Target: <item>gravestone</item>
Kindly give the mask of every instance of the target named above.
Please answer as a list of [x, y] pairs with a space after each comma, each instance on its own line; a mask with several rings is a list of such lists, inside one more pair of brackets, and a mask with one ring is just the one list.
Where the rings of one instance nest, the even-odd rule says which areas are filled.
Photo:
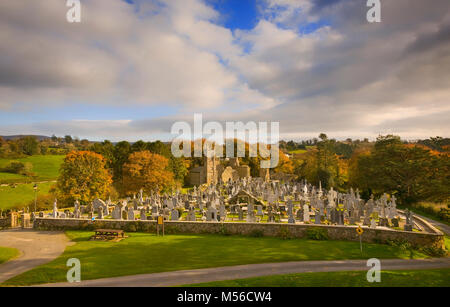
[[144, 208], [140, 210], [140, 220], [147, 220], [147, 216], [146, 213], [147, 213], [145, 208]]
[[315, 224], [321, 224], [321, 215], [320, 210], [316, 210], [315, 215]]
[[206, 221], [212, 221], [217, 222], [217, 209], [212, 206], [211, 206], [207, 209], [206, 214]]
[[310, 216], [309, 207], [306, 203], [303, 207], [303, 222], [310, 222]]
[[188, 221], [194, 221], [194, 222], [196, 221], [196, 217], [195, 210], [192, 208], [191, 208], [188, 213], [187, 218]]
[[179, 211], [176, 209], [172, 209], [171, 214], [171, 220], [174, 221], [178, 221], [179, 219]]
[[135, 220], [134, 211], [134, 207], [130, 208], [128, 210], [128, 219], [129, 221], [133, 221]]
[[301, 208], [299, 208], [296, 213], [296, 220], [301, 221], [299, 222], [303, 222], [304, 212], [303, 214], [303, 209]]

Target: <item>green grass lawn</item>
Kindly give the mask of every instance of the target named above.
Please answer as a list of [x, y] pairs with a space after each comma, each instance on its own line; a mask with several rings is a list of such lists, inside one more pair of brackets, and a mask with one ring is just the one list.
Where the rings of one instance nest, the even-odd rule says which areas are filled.
[[16, 161], [32, 163], [33, 167], [32, 172], [36, 174], [36, 178], [32, 178], [21, 175], [0, 172], [0, 183], [13, 183], [26, 182], [37, 181], [54, 180], [58, 177], [60, 165], [62, 164], [65, 156], [63, 155], [37, 155], [24, 158], [14, 159], [0, 159], [0, 168], [4, 167], [12, 161]]
[[427, 258], [424, 254], [403, 250], [397, 247], [377, 244], [363, 244], [364, 254], [360, 253], [359, 242], [335, 241], [316, 241], [300, 239], [285, 240], [278, 238], [263, 237], [259, 238], [236, 236], [208, 235], [167, 235], [163, 237], [158, 237], [153, 234], [139, 233], [127, 233], [130, 237], [117, 243], [94, 241], [88, 241], [93, 232], [75, 231], [69, 231], [65, 233], [77, 244], [67, 247], [63, 254], [53, 261], [17, 276], [6, 282], [7, 285], [22, 285], [61, 282], [66, 281], [67, 268], [66, 263], [69, 258], [78, 258], [81, 263], [81, 276], [82, 280], [139, 274], [235, 265], [259, 263], [311, 260], [366, 259], [374, 257], [379, 258]]
[[293, 150], [289, 151], [289, 154], [302, 154], [307, 152], [307, 150], [305, 149], [296, 149], [298, 150]]
[[0, 264], [1, 264], [19, 255], [19, 251], [16, 249], [12, 248], [0, 247]]
[[[34, 184], [18, 184], [15, 188], [8, 186], [0, 186], [0, 209], [4, 210], [17, 207], [20, 208], [26, 205], [35, 198], [35, 193], [33, 188]], [[48, 193], [51, 186], [55, 184], [54, 182], [46, 182], [38, 185], [38, 194], [40, 195]]]
[[191, 285], [186, 285], [189, 287], [450, 287], [450, 269], [438, 269], [434, 270], [381, 271], [381, 282], [369, 283], [366, 278], [367, 271], [359, 272], [333, 272], [305, 273], [267, 276], [261, 277], [235, 280], [214, 282]]

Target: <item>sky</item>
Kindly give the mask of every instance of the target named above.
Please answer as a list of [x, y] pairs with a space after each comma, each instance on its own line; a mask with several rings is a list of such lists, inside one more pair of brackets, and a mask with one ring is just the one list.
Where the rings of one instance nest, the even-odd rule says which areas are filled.
[[378, 135], [395, 134], [409, 140], [438, 136], [449, 137], [450, 120], [450, 0], [433, 0], [432, 5], [426, 0], [381, 0], [381, 23], [368, 23], [366, 17], [368, 9], [365, 0], [91, 0], [81, 0], [81, 23], [68, 23], [66, 19], [67, 7], [65, 1], [1, 0], [0, 8], [0, 135], [30, 134], [63, 136], [68, 135], [95, 140], [171, 140], [171, 126], [178, 121], [192, 122], [195, 113], [202, 113], [204, 121], [280, 122], [280, 138], [298, 140], [316, 137], [322, 132], [336, 139], [357, 138], [375, 139]]

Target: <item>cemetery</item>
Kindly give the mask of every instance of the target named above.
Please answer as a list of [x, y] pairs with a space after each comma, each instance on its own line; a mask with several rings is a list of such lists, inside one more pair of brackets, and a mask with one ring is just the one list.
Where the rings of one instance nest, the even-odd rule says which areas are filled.
[[[260, 178], [242, 178], [237, 180], [195, 187], [183, 194], [179, 191], [170, 193], [145, 195], [142, 190], [138, 195], [114, 203], [109, 199], [105, 201], [96, 198], [89, 206], [81, 206], [77, 200], [72, 209], [58, 210], [56, 199], [51, 213], [31, 214], [35, 230], [76, 230], [117, 229], [134, 232], [156, 232], [157, 221], [158, 217], [164, 220], [166, 233], [219, 233], [239, 235], [303, 238], [314, 236], [325, 239], [387, 243], [391, 241], [405, 241], [415, 246], [427, 246], [435, 248], [444, 248], [444, 235], [429, 223], [407, 210], [403, 211], [397, 208], [395, 196], [389, 197], [385, 194], [379, 199], [370, 198], [367, 202], [361, 199], [358, 190], [340, 194], [332, 189], [327, 191], [319, 187], [315, 187], [306, 182], [282, 183], [278, 181], [265, 181]], [[363, 230], [360, 236], [356, 230], [358, 225]]]

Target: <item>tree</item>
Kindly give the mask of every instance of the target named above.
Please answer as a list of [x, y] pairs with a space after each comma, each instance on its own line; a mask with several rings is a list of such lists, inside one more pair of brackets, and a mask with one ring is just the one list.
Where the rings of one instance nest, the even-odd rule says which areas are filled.
[[392, 194], [396, 194], [398, 199], [405, 204], [427, 199], [434, 200], [448, 200], [449, 196], [448, 188], [449, 180], [448, 172], [449, 170], [449, 160], [447, 155], [433, 155], [431, 151], [415, 144], [403, 144], [398, 136], [387, 135], [378, 137], [373, 149], [369, 152], [364, 153], [352, 158], [350, 169], [350, 182], [356, 184], [360, 189], [367, 190], [379, 195], [385, 192]]
[[105, 159], [99, 154], [88, 151], [71, 151], [65, 158], [60, 170], [60, 174], [58, 179], [57, 186], [58, 195], [63, 201], [72, 203], [77, 199], [83, 204], [87, 204], [97, 198], [101, 198], [105, 199], [109, 194], [111, 188], [112, 178], [105, 166]]
[[123, 141], [118, 143], [114, 147], [113, 155], [114, 157], [112, 166], [113, 172], [113, 178], [115, 186], [118, 191], [123, 191], [123, 165], [126, 163], [131, 152], [131, 145], [127, 141]]
[[128, 162], [123, 165], [123, 179], [125, 192], [128, 194], [138, 193], [141, 188], [148, 193], [155, 192], [168, 191], [174, 184], [174, 174], [168, 170], [169, 163], [168, 159], [160, 155], [151, 153], [150, 151], [133, 152], [128, 158]]
[[293, 163], [285, 153], [283, 153], [280, 149], [279, 154], [279, 159], [278, 164], [275, 168], [274, 170], [276, 173], [293, 174], [294, 172], [294, 167]]
[[32, 136], [27, 136], [18, 140], [18, 143], [19, 147], [23, 154], [28, 155], [34, 155], [39, 153], [39, 144], [36, 138]]
[[64, 138], [65, 142], [66, 143], [68, 144], [73, 143], [73, 139], [72, 136], [68, 135], [67, 134]]
[[148, 148], [147, 143], [141, 140], [138, 141], [132, 144], [131, 149], [132, 152], [135, 152], [148, 150]]

